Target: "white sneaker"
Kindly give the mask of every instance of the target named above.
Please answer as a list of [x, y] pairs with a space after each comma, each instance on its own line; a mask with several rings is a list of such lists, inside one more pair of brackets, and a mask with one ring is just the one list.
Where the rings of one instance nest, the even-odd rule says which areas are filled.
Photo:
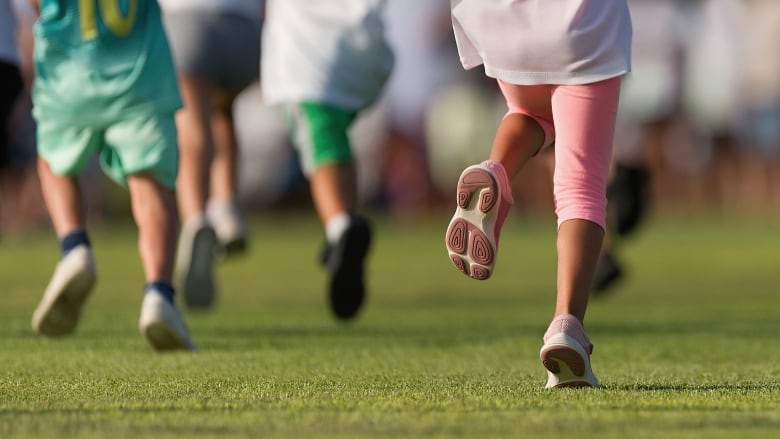
[[207, 211], [207, 218], [215, 230], [222, 254], [226, 256], [231, 256], [243, 253], [247, 250], [248, 242], [248, 229], [245, 221], [237, 203], [234, 201], [214, 201], [209, 204]]
[[198, 216], [190, 219], [183, 224], [180, 235], [177, 253], [176, 268], [178, 287], [183, 295], [185, 305], [191, 308], [207, 308], [213, 305], [215, 294], [214, 269], [215, 253], [217, 249], [217, 239], [214, 230], [206, 220], [204, 216]]
[[590, 360], [590, 356], [593, 350], [593, 346], [579, 320], [571, 314], [565, 314], [557, 317], [552, 321], [543, 338], [544, 344], [540, 352], [540, 359], [548, 374], [547, 388], [578, 387], [599, 387], [599, 383], [592, 371]]
[[144, 295], [139, 322], [139, 329], [155, 350], [194, 350], [195, 346], [192, 341], [183, 318], [177, 309], [156, 290], [149, 290]]
[[491, 276], [495, 268], [499, 237], [502, 226], [513, 203], [510, 181], [503, 166], [499, 162], [488, 160], [476, 165], [469, 166], [462, 172], [457, 185], [457, 207], [446, 232], [445, 241], [449, 257], [456, 268], [469, 277], [479, 280], [486, 280]]
[[73, 332], [79, 320], [81, 310], [96, 281], [96, 271], [92, 254], [90, 248], [85, 245], [79, 245], [70, 251], [59, 262], [39, 304], [33, 314], [32, 321], [32, 327], [35, 332], [42, 335], [53, 336], [65, 335]]

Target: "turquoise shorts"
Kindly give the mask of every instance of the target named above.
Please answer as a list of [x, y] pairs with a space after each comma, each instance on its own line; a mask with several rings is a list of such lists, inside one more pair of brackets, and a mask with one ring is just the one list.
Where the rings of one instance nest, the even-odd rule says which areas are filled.
[[292, 134], [295, 146], [299, 151], [303, 170], [308, 175], [319, 166], [336, 163], [348, 163], [353, 161], [348, 131], [358, 112], [341, 109], [332, 105], [310, 102], [305, 102], [288, 107], [293, 120]]
[[174, 189], [178, 170], [178, 157], [177, 134], [173, 113], [165, 115], [141, 115], [99, 128], [43, 119], [37, 122], [37, 147], [39, 156], [45, 160], [55, 174], [67, 176], [76, 176], [81, 174], [95, 154], [99, 154], [100, 164], [103, 170], [112, 180], [126, 188], [128, 175], [143, 173], [150, 173], [158, 182], [167, 187]]

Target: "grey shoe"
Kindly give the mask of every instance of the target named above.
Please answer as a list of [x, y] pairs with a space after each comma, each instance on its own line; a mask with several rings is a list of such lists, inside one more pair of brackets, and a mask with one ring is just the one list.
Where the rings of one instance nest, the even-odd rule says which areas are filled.
[[230, 202], [215, 202], [210, 204], [207, 210], [207, 214], [208, 220], [212, 225], [216, 233], [221, 254], [227, 257], [233, 256], [245, 253], [248, 247], [248, 229], [242, 213], [238, 205], [234, 200]]
[[214, 266], [217, 247], [217, 238], [214, 230], [202, 215], [190, 219], [183, 224], [180, 235], [177, 253], [176, 268], [178, 288], [183, 295], [185, 305], [191, 308], [208, 308], [213, 305], [215, 298]]
[[195, 347], [183, 318], [177, 309], [163, 297], [161, 293], [152, 289], [145, 293], [139, 321], [139, 329], [155, 350], [194, 350]]
[[93, 288], [97, 278], [94, 260], [90, 248], [85, 245], [80, 245], [71, 250], [59, 262], [41, 300], [32, 317], [32, 329], [39, 334], [49, 336], [58, 336], [72, 333], [78, 323], [82, 307]]

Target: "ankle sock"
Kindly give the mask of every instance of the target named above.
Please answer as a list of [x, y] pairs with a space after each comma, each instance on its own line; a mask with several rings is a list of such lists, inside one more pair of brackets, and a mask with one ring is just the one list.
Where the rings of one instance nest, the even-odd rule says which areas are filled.
[[337, 242], [345, 232], [349, 226], [351, 221], [350, 216], [346, 213], [340, 213], [331, 218], [326, 224], [325, 229], [327, 241], [332, 244]]
[[170, 304], [174, 304], [174, 289], [172, 285], [168, 282], [162, 281], [154, 281], [146, 284], [144, 289], [144, 293], [154, 290], [160, 293]]
[[89, 247], [90, 243], [86, 230], [76, 230], [78, 231], [71, 232], [67, 234], [60, 240], [60, 244], [61, 252], [63, 257], [67, 255], [71, 250], [80, 245], [85, 245]]

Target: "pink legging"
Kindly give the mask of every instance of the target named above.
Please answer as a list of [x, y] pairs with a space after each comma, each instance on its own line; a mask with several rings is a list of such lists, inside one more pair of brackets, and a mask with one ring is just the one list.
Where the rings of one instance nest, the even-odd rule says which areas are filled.
[[545, 133], [544, 147], [555, 143], [554, 200], [558, 226], [570, 219], [583, 219], [593, 222], [606, 229], [606, 188], [611, 157], [621, 78], [617, 77], [594, 83], [581, 85], [544, 85], [522, 86], [498, 81], [508, 105], [508, 114], [517, 113], [526, 115], [537, 121]]

